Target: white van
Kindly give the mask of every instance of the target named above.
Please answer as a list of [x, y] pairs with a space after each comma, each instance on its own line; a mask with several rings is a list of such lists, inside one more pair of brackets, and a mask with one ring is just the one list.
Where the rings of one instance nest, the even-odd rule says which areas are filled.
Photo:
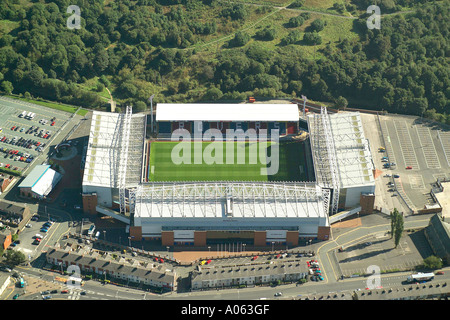
[[24, 117], [27, 119], [31, 119], [32, 112], [28, 112], [28, 114]]
[[18, 116], [21, 118], [25, 117], [27, 113], [28, 112], [24, 111]]
[[30, 117], [30, 119], [34, 119], [34, 118], [36, 114], [34, 113], [32, 113]]
[[36, 233], [35, 238], [43, 239], [44, 238], [41, 234], [37, 234]]

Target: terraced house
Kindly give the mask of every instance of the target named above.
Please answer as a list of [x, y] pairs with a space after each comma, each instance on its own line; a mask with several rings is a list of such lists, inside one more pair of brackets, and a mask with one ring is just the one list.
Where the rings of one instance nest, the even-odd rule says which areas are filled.
[[107, 254], [101, 254], [97, 251], [93, 250], [86, 251], [82, 249], [75, 251], [68, 249], [51, 248], [47, 253], [47, 262], [51, 264], [66, 268], [72, 265], [78, 266], [82, 272], [90, 272], [102, 275], [107, 275], [111, 278], [125, 280], [150, 286], [165, 288], [171, 291], [177, 290], [177, 276], [175, 272], [162, 265], [156, 267], [151, 263], [143, 263], [136, 260], [119, 258], [119, 260], [115, 260]]
[[298, 262], [281, 263], [227, 267], [219, 268], [201, 269], [194, 271], [191, 275], [191, 288], [195, 290], [211, 288], [221, 288], [234, 286], [247, 285], [251, 286], [256, 285], [268, 284], [279, 281], [286, 282], [294, 282], [306, 277], [307, 273], [306, 264], [302, 264]]

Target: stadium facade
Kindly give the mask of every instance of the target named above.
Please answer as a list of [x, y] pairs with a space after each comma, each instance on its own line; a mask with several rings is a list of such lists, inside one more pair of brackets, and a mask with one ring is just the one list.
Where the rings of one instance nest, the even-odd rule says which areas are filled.
[[[359, 206], [364, 197], [370, 197], [370, 201], [365, 200], [365, 207], [373, 206], [374, 189], [373, 166], [369, 145], [365, 138], [359, 113], [346, 113], [328, 114], [324, 107], [320, 113], [311, 114], [302, 119], [297, 104], [158, 104], [155, 115], [132, 114], [130, 106], [121, 114], [94, 111], [83, 176], [83, 207], [85, 213], [102, 213], [128, 223], [130, 235], [134, 240], [149, 239], [161, 240], [162, 245], [183, 245], [206, 246], [224, 242], [243, 243], [258, 246], [281, 244], [293, 246], [298, 245], [304, 239], [329, 239], [331, 234], [329, 216], [343, 210]], [[148, 181], [150, 143], [169, 139], [174, 131], [178, 129], [191, 133], [193, 137], [201, 137], [212, 129], [224, 133], [228, 130], [259, 131], [264, 128], [270, 134], [274, 129], [281, 140], [292, 141], [297, 138], [301, 127], [308, 128], [309, 138], [304, 142], [310, 158], [307, 166], [313, 166], [315, 178], [306, 181]], [[153, 138], [146, 139], [147, 134]]]

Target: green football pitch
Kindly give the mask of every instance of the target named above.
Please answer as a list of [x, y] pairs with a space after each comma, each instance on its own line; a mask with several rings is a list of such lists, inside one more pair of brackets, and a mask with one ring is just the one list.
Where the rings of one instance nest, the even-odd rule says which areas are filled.
[[[278, 161], [276, 157], [274, 145], [269, 143], [227, 142], [196, 142], [196, 148], [193, 142], [184, 142], [184, 146], [178, 142], [167, 142], [160, 141], [151, 143], [148, 170], [148, 181], [168, 181], [306, 181], [304, 147], [302, 142], [284, 142], [278, 144]], [[274, 169], [276, 160], [278, 164], [278, 170]], [[215, 159], [215, 163], [210, 163], [213, 161], [211, 157]], [[274, 174], [268, 174], [271, 170]]]

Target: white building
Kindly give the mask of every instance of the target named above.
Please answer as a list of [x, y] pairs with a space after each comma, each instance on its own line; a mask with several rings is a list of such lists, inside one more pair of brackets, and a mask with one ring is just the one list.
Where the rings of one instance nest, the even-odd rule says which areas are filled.
[[48, 196], [51, 191], [52, 191], [62, 178], [62, 175], [50, 168], [50, 165], [37, 165], [19, 185], [20, 194], [23, 196], [27, 196], [35, 198], [44, 198]]

